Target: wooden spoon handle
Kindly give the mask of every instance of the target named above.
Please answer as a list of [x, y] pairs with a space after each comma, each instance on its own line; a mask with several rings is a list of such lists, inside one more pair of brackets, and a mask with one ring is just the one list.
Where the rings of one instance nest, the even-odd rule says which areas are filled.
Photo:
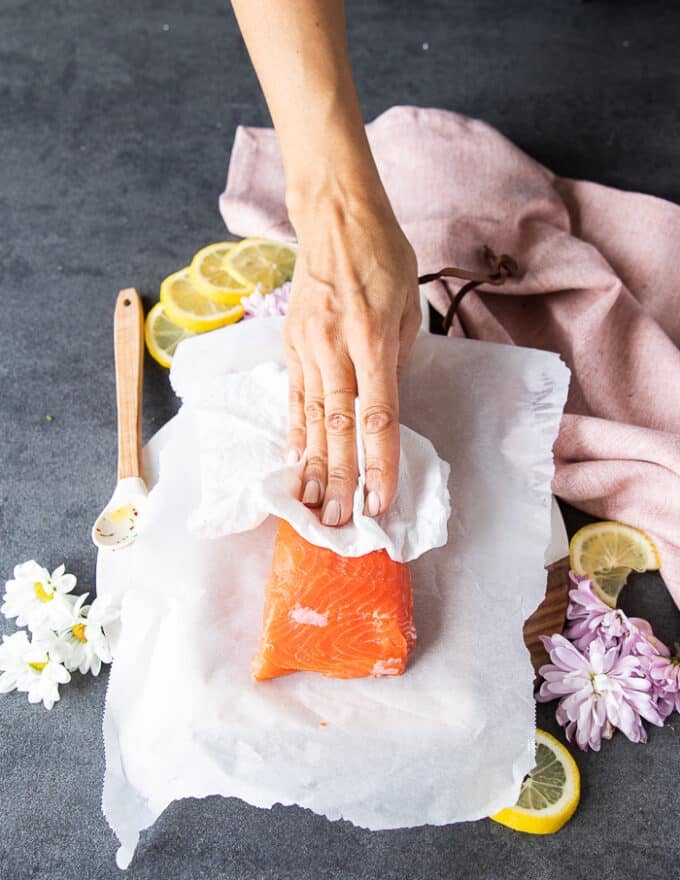
[[135, 288], [120, 290], [114, 313], [114, 345], [118, 424], [118, 480], [129, 477], [141, 477], [141, 429], [143, 342], [143, 312], [141, 300]]

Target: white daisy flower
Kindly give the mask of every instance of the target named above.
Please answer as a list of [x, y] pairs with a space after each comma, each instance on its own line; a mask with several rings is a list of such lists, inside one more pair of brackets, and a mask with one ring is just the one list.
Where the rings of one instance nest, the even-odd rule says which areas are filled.
[[67, 628], [61, 631], [61, 637], [67, 651], [66, 667], [71, 671], [78, 669], [83, 674], [90, 672], [95, 676], [99, 674], [102, 662], [110, 664], [112, 657], [108, 641], [103, 631], [104, 626], [116, 619], [118, 612], [113, 610], [109, 597], [97, 597], [90, 606], [83, 605], [88, 593], [77, 598], [72, 610], [72, 616]]
[[14, 579], [6, 582], [4, 601], [0, 609], [8, 619], [15, 618], [18, 626], [26, 626], [33, 632], [43, 628], [58, 629], [65, 625], [70, 617], [73, 599], [68, 595], [76, 585], [76, 578], [71, 574], [65, 574], [65, 566], [61, 565], [51, 573], [32, 560], [14, 567]]
[[25, 666], [25, 656], [30, 647], [30, 643], [27, 633], [23, 630], [12, 635], [4, 635], [0, 650], [0, 693], [7, 693], [17, 689], [27, 673]]
[[59, 685], [70, 681], [70, 674], [62, 663], [64, 649], [54, 635], [46, 632], [34, 637], [32, 644], [24, 630], [9, 636], [3, 636], [3, 642], [0, 646], [0, 692], [5, 693], [15, 689], [28, 693], [29, 702], [34, 703], [42, 702], [47, 709], [51, 709], [56, 701], [60, 700]]

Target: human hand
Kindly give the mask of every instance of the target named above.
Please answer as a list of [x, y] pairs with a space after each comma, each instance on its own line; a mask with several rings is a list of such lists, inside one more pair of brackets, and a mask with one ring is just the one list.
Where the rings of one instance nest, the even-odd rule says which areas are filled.
[[[289, 378], [289, 459], [298, 461], [306, 447], [307, 456], [302, 483], [302, 501], [310, 507], [322, 507], [321, 522], [334, 527], [350, 520], [357, 479], [356, 430], [361, 432], [365, 451], [366, 481], [364, 512], [371, 517], [386, 510], [397, 487], [400, 442], [397, 382], [418, 331], [421, 319], [415, 255], [381, 189], [370, 198], [326, 193], [290, 214], [298, 236], [299, 247], [284, 331], [284, 339]], [[356, 426], [355, 399], [358, 393], [360, 421]]]
[[372, 156], [348, 59], [344, 4], [338, 0], [231, 0], [272, 116], [286, 178], [286, 204], [300, 244], [284, 334], [290, 381], [290, 454], [295, 461], [307, 449], [301, 499], [311, 507], [322, 507], [322, 522], [338, 526], [350, 520], [357, 475], [354, 399], [359, 394], [360, 425], [366, 456], [366, 513], [373, 516], [384, 511], [392, 500], [398, 479], [399, 437], [397, 375], [407, 358], [420, 323], [416, 262], [412, 249], [398, 225]]

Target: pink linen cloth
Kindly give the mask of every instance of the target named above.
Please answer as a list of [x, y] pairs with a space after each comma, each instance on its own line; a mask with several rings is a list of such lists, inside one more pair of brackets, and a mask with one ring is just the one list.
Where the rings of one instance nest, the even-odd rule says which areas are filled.
[[[570, 391], [555, 449], [554, 493], [576, 507], [600, 518], [620, 520], [649, 531], [661, 553], [663, 577], [679, 608], [680, 604], [680, 207], [658, 198], [555, 176], [486, 123], [445, 110], [394, 106], [365, 127], [383, 183], [398, 219], [415, 250], [421, 275], [450, 265], [486, 272], [481, 247], [488, 244], [496, 254], [509, 253], [519, 262], [521, 277], [507, 280], [502, 288], [484, 285], [466, 295], [458, 312], [470, 337], [559, 352], [573, 373]], [[219, 210], [234, 235], [295, 239], [285, 207], [285, 181], [277, 138], [273, 129], [238, 127]], [[464, 282], [451, 279], [429, 283], [424, 290], [435, 309], [444, 314], [450, 304], [444, 284], [453, 295]], [[448, 335], [463, 335], [462, 324], [456, 317]]]

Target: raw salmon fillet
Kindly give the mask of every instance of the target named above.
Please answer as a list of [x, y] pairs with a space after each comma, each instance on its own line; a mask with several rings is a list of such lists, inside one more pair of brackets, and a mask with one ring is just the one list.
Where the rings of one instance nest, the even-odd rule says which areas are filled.
[[275, 540], [272, 569], [265, 591], [263, 626], [257, 653], [252, 662], [252, 672], [255, 679], [264, 680], [297, 671], [310, 671], [337, 678], [349, 678], [402, 674], [406, 667], [409, 651], [414, 646], [416, 634], [412, 616], [412, 582], [408, 564], [393, 561], [383, 549], [360, 557], [348, 558], [307, 542], [285, 521], [281, 520]]

